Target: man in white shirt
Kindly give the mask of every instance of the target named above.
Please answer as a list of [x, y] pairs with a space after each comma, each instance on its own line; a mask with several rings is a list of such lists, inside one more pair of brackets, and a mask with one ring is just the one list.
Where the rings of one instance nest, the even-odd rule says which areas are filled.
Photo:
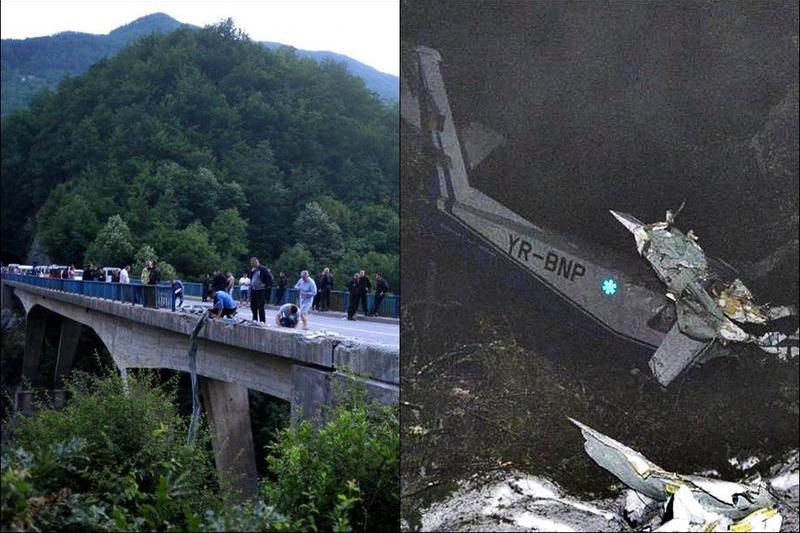
[[[119, 276], [119, 281], [120, 285], [129, 285], [130, 283], [129, 273], [131, 266], [127, 265], [121, 269]], [[133, 305], [133, 298], [130, 297], [130, 287], [121, 287], [122, 295], [122, 304], [129, 300]]]
[[250, 279], [244, 272], [239, 280], [240, 290], [240, 303], [246, 303], [248, 300], [248, 295], [250, 283]]

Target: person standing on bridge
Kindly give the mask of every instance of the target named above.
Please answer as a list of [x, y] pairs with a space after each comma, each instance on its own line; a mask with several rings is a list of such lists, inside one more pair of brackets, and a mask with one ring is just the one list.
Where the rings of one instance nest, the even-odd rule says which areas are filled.
[[359, 297], [363, 312], [366, 317], [369, 313], [368, 308], [368, 295], [372, 287], [369, 279], [364, 270], [361, 270], [359, 274]]
[[[140, 276], [141, 284], [146, 285], [149, 280], [149, 271], [151, 264], [150, 260], [145, 260], [143, 269]], [[95, 267], [90, 264], [89, 272]]]
[[219, 290], [225, 290], [227, 284], [226, 277], [220, 270], [214, 270], [212, 280], [211, 287], [215, 292]]
[[238, 281], [240, 288], [240, 304], [245, 304], [248, 300], [248, 294], [249, 290], [250, 280], [246, 273], [242, 273], [242, 275]]
[[271, 273], [262, 265], [256, 257], [250, 258], [251, 272], [251, 276], [250, 289], [252, 320], [266, 323], [265, 314], [265, 305], [267, 293], [267, 287], [271, 288], [273, 282]]
[[121, 300], [124, 305], [129, 299], [132, 305], [134, 303], [132, 298], [130, 298], [130, 294], [131, 288], [129, 287], [130, 283], [129, 273], [130, 269], [130, 265], [125, 265], [120, 271], [120, 279], [119, 277], [120, 288], [122, 296]]
[[179, 307], [183, 306], [184, 300], [184, 287], [181, 281], [173, 277], [171, 280], [171, 284], [174, 297], [176, 303], [176, 307]]
[[152, 260], [149, 263], [147, 287], [145, 287], [146, 302], [145, 306], [156, 308], [156, 287], [160, 280], [160, 270], [157, 265], [156, 261]]
[[317, 292], [316, 284], [306, 269], [301, 272], [301, 277], [293, 287], [299, 291], [299, 302], [300, 315], [303, 322], [303, 329], [308, 330], [308, 316], [315, 296]]
[[[319, 311], [320, 307], [321, 292], [319, 289], [313, 299], [312, 305], [312, 309]], [[318, 289], [321, 287], [322, 275], [322, 271], [321, 270], [317, 276], [314, 279], [315, 284]]]
[[235, 279], [232, 273], [233, 272], [227, 272], [226, 277], [226, 290], [232, 297], [235, 286]]
[[330, 306], [330, 294], [333, 284], [333, 279], [329, 268], [325, 267], [322, 272], [321, 281], [319, 285], [321, 294], [320, 301], [320, 310], [324, 312], [329, 310]]
[[148, 280], [148, 285], [157, 285], [161, 280], [160, 275], [161, 273], [156, 261], [150, 261], [150, 266]]
[[208, 296], [212, 297], [212, 306], [209, 312], [209, 316], [215, 320], [217, 320], [221, 317], [233, 317], [237, 312], [237, 307], [235, 302], [231, 296], [227, 291], [223, 290], [214, 291], [212, 288], [208, 292]]
[[371, 316], [376, 316], [379, 310], [385, 294], [389, 290], [389, 286], [383, 278], [381, 273], [376, 273], [376, 284], [374, 300], [372, 309]]
[[281, 305], [284, 297], [287, 285], [287, 280], [286, 276], [284, 272], [280, 272], [277, 286], [276, 295], [276, 305]]
[[353, 320], [357, 310], [359, 302], [360, 287], [359, 280], [360, 282], [360, 277], [359, 273], [355, 273], [347, 285], [349, 296], [349, 303], [347, 313], [347, 320]]

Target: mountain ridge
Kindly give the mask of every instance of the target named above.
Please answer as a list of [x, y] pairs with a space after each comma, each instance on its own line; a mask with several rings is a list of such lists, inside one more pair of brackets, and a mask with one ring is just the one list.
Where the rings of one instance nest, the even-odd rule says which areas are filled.
[[[156, 12], [136, 19], [112, 30], [106, 34], [95, 34], [71, 31], [64, 31], [48, 36], [41, 36], [22, 39], [4, 39], [0, 42], [2, 77], [2, 116], [27, 107], [36, 95], [45, 88], [54, 90], [65, 76], [81, 75], [97, 62], [114, 54], [137, 39], [154, 32], [165, 33], [184, 27], [199, 29], [199, 27], [181, 22], [162, 12]], [[329, 51], [310, 51], [281, 43], [261, 42], [263, 46], [272, 49], [286, 46], [295, 50], [298, 55], [321, 61], [328, 59], [344, 63], [348, 71], [362, 79], [369, 90], [377, 93], [382, 100], [399, 101], [399, 77], [383, 72], [343, 54]]]

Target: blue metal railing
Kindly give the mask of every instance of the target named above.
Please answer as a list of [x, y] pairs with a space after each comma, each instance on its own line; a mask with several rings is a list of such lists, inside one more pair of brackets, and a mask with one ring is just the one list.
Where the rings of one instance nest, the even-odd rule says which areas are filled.
[[78, 280], [49, 278], [4, 273], [1, 278], [54, 290], [91, 297], [128, 303], [154, 308], [163, 308], [175, 310], [175, 304], [173, 292], [170, 284], [149, 285], [109, 283], [98, 281], [82, 281]]
[[[377, 314], [380, 316], [399, 318], [400, 295], [386, 295], [383, 300]], [[330, 310], [346, 312], [349, 304], [349, 293], [345, 291], [332, 290], [330, 293]], [[185, 296], [202, 297], [202, 283], [183, 282]], [[287, 288], [280, 303], [298, 303], [298, 292], [295, 288]], [[267, 304], [277, 305], [277, 289], [273, 286]], [[232, 297], [238, 302], [241, 298], [240, 287], [236, 286], [233, 291]], [[371, 312], [374, 301], [374, 293], [368, 294], [368, 308]]]
[[[131, 280], [130, 284], [109, 283], [98, 281], [83, 281], [67, 279], [44, 278], [33, 276], [3, 273], [3, 279], [22, 282], [49, 289], [87, 296], [156, 308], [167, 308], [175, 310], [175, 301], [173, 292], [170, 284], [142, 285], [139, 279]], [[385, 295], [377, 314], [381, 316], [399, 318], [400, 295]], [[330, 293], [330, 310], [346, 312], [350, 302], [349, 292], [333, 290]], [[268, 304], [298, 303], [298, 291], [293, 288], [287, 288], [281, 301], [277, 302], [277, 289], [272, 287]], [[202, 283], [184, 282], [184, 298], [188, 296], [202, 297]], [[241, 300], [240, 287], [235, 287], [233, 293], [234, 300]], [[367, 297], [370, 312], [374, 304], [374, 294], [370, 293]]]

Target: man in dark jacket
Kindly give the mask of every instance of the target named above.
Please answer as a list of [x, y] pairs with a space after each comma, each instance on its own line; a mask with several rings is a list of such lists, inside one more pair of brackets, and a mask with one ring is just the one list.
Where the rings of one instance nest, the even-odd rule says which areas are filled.
[[157, 264], [157, 261], [153, 261], [150, 268], [149, 273], [148, 285], [157, 285], [160, 281], [160, 270]]
[[318, 289], [313, 299], [312, 305], [312, 309], [319, 311], [320, 309], [321, 296], [321, 292], [319, 288], [322, 282], [322, 271], [321, 270], [317, 276], [314, 279], [315, 284]]
[[157, 261], [151, 261], [148, 271], [148, 279], [147, 286], [143, 289], [145, 292], [145, 306], [155, 308], [156, 306], [156, 286], [160, 281], [160, 270], [157, 265]]
[[284, 272], [279, 272], [279, 278], [277, 286], [276, 295], [276, 305], [281, 305], [285, 294], [287, 284], [287, 280], [286, 276]]
[[321, 280], [319, 284], [321, 296], [320, 299], [320, 307], [321, 311], [328, 311], [330, 307], [330, 294], [333, 284], [333, 279], [329, 268], [325, 267], [322, 272]]
[[372, 311], [371, 316], [377, 315], [386, 292], [389, 290], [389, 286], [383, 278], [381, 273], [376, 273], [376, 286], [374, 299]]
[[354, 316], [357, 310], [360, 297], [360, 277], [359, 273], [355, 273], [347, 285], [349, 296], [349, 302], [347, 314], [347, 320], [355, 320]]
[[359, 274], [359, 297], [363, 312], [365, 316], [369, 314], [368, 307], [368, 295], [371, 289], [371, 283], [366, 274], [364, 270], [361, 270]]
[[271, 273], [267, 268], [262, 265], [256, 257], [252, 257], [250, 261], [251, 267], [251, 282], [250, 286], [252, 319], [254, 321], [266, 322], [265, 315], [265, 303], [274, 281]]
[[225, 275], [220, 271], [214, 271], [211, 284], [212, 288], [215, 292], [226, 289], [227, 283], [227, 279]]

